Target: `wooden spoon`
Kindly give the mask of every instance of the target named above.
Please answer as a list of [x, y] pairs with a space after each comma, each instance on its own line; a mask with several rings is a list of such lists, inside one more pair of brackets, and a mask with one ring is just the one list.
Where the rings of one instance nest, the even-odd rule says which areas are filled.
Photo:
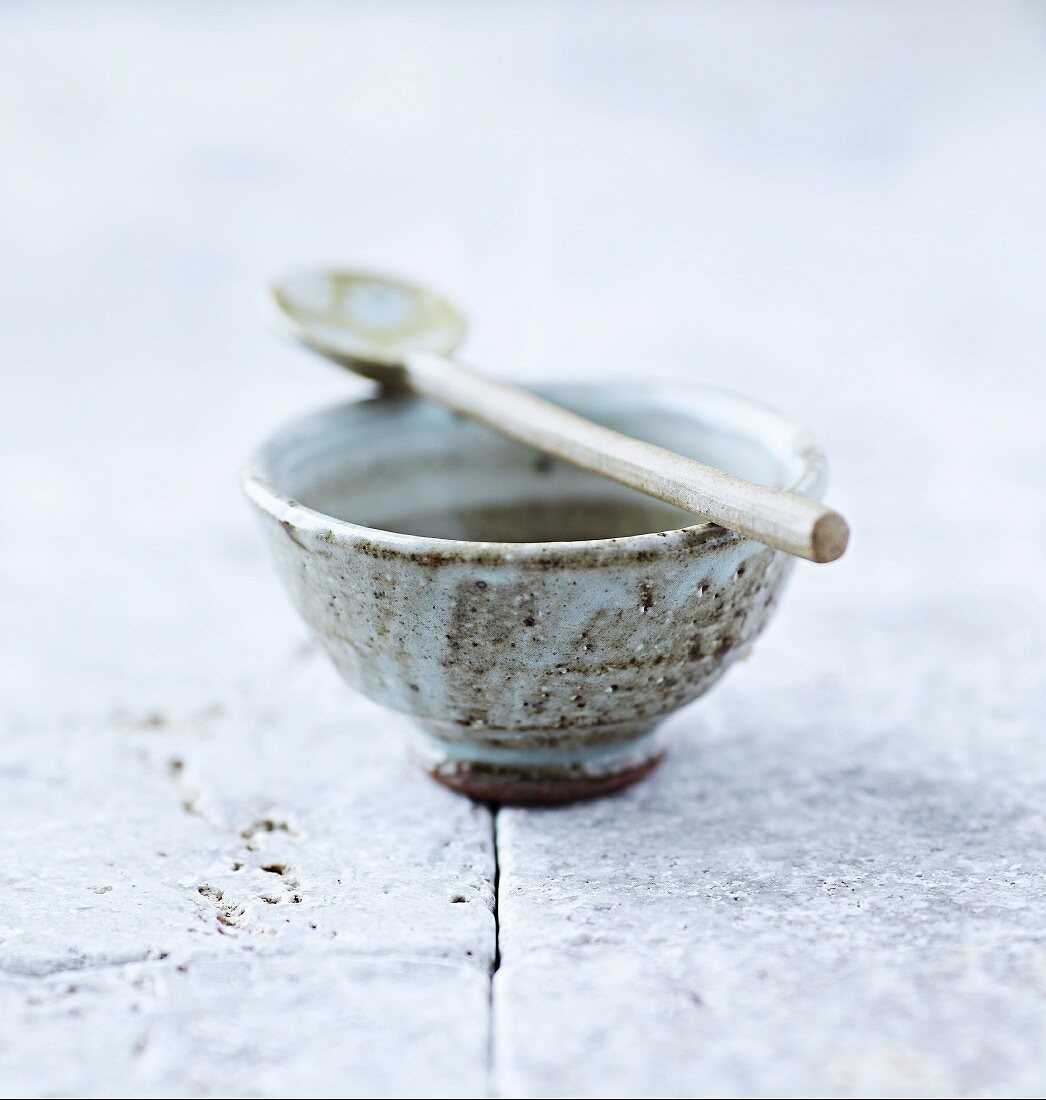
[[464, 334], [465, 320], [452, 306], [431, 291], [400, 280], [360, 271], [336, 270], [289, 278], [270, 287], [280, 323], [295, 339], [328, 358], [386, 386], [405, 389], [438, 402], [538, 450], [614, 480], [774, 548], [817, 562], [829, 562], [842, 556], [850, 533], [840, 513], [798, 494], [753, 483], [722, 470], [605, 428], [521, 389], [483, 376], [448, 358]]

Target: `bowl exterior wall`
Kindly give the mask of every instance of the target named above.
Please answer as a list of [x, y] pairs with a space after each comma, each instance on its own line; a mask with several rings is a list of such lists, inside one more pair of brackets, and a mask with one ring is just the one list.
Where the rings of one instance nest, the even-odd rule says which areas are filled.
[[716, 528], [706, 529], [684, 545], [666, 542], [664, 550], [615, 552], [603, 542], [589, 554], [559, 554], [554, 543], [541, 556], [512, 557], [511, 549], [480, 562], [466, 554], [387, 546], [377, 539], [278, 519], [261, 509], [263, 528], [294, 604], [347, 682], [374, 700], [410, 715], [425, 732], [418, 749], [430, 770], [449, 778], [478, 768], [518, 774], [543, 769], [601, 774], [647, 765], [660, 751], [649, 734], [660, 719], [706, 691], [736, 658], [745, 653], [770, 616], [792, 563], [785, 555]]

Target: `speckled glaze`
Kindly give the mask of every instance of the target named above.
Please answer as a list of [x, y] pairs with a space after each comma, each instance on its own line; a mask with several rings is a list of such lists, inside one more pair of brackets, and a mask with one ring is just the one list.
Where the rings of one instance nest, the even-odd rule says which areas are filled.
[[[245, 489], [261, 515], [266, 535], [293, 601], [346, 680], [369, 697], [411, 716], [417, 725], [416, 755], [435, 779], [473, 797], [502, 802], [553, 802], [606, 793], [647, 774], [663, 754], [655, 729], [664, 717], [707, 691], [764, 628], [792, 564], [787, 556], [506, 440], [437, 407], [391, 394], [319, 412], [283, 429], [258, 450], [245, 473]], [[716, 390], [691, 387], [551, 386], [541, 393], [600, 422], [755, 479], [819, 497], [825, 486], [824, 458], [804, 433], [759, 405]]]

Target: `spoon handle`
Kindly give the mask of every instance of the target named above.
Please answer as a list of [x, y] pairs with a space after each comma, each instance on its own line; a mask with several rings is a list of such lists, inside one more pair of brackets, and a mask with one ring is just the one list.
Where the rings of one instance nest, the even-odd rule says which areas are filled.
[[798, 494], [757, 484], [708, 465], [601, 426], [517, 387], [485, 377], [441, 356], [420, 352], [407, 355], [404, 380], [411, 391], [436, 401], [536, 449], [626, 485], [769, 546], [821, 564], [840, 558], [846, 547], [850, 529], [840, 513]]

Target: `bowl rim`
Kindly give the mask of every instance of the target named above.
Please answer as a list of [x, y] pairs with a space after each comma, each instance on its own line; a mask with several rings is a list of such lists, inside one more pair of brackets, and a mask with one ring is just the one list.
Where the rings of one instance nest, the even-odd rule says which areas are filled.
[[[288, 420], [271, 432], [252, 452], [241, 472], [241, 486], [251, 502], [263, 513], [278, 521], [288, 533], [310, 535], [326, 543], [360, 549], [372, 556], [406, 559], [432, 564], [445, 561], [483, 564], [516, 563], [592, 565], [627, 559], [645, 561], [682, 549], [733, 543], [761, 544], [708, 520], [677, 529], [601, 539], [539, 542], [484, 542], [417, 535], [371, 527], [335, 517], [297, 501], [276, 487], [269, 472], [270, 461], [299, 438], [343, 409], [376, 402], [424, 400], [399, 393], [383, 392], [325, 406]], [[828, 468], [826, 456], [807, 431], [764, 403], [721, 387], [671, 381], [653, 383], [529, 382], [523, 385], [545, 395], [616, 390], [634, 391], [645, 396], [705, 395], [763, 417], [790, 440], [789, 457], [799, 460], [801, 473], [786, 489], [820, 501], [827, 486]]]

